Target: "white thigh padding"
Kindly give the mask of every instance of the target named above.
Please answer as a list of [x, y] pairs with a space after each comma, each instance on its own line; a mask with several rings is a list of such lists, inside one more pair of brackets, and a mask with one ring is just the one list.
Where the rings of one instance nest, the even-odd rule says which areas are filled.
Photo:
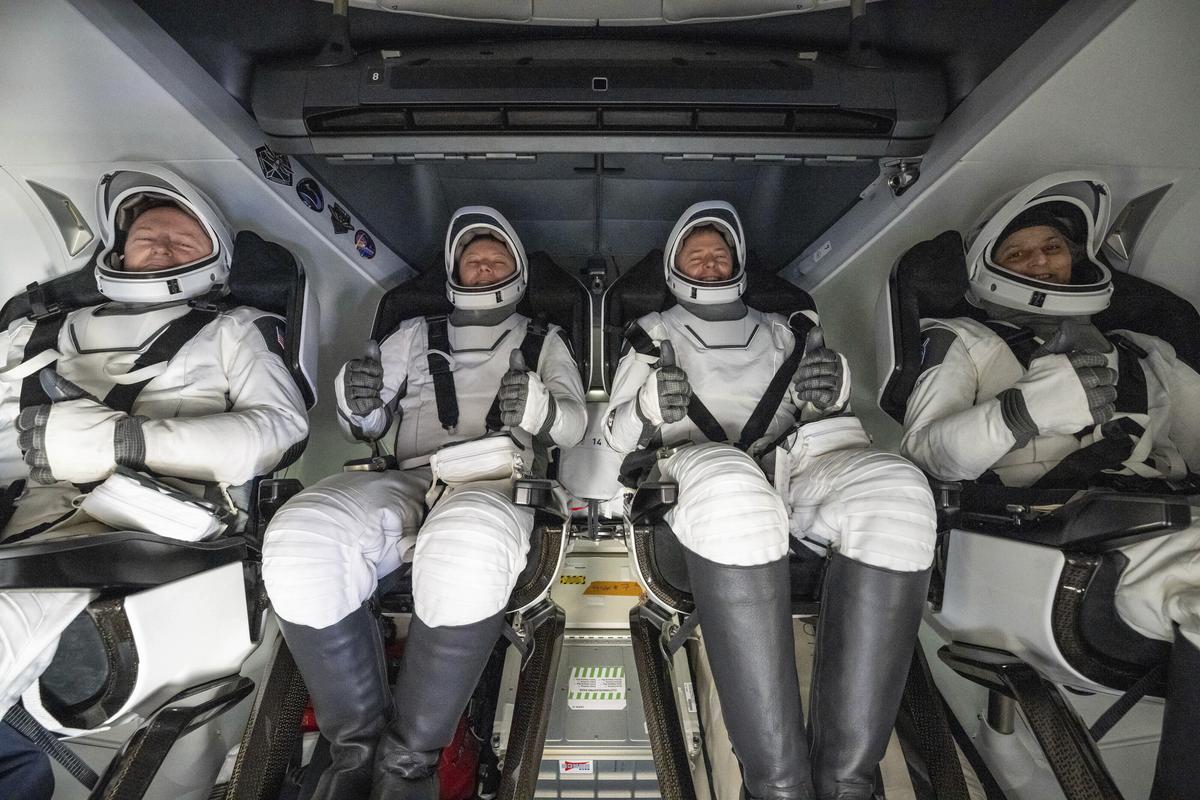
[[514, 505], [506, 494], [511, 491], [506, 481], [470, 484], [447, 491], [430, 513], [418, 536], [413, 565], [413, 588], [415, 612], [430, 627], [466, 625], [488, 618], [506, 607], [517, 578], [525, 564], [533, 521], [532, 511]]
[[265, 534], [263, 572], [269, 596], [277, 613], [287, 621], [316, 628], [329, 627], [359, 607], [375, 590], [378, 579], [399, 567], [412, 546], [423, 511], [423, 500], [430, 476], [427, 469], [375, 473], [355, 472], [334, 474], [293, 497], [273, 518]]
[[803, 460], [794, 466], [790, 478], [789, 498], [792, 508], [790, 527], [794, 536], [828, 542], [839, 552], [859, 562], [899, 571], [919, 571], [931, 565], [936, 534], [936, 519], [931, 492], [924, 476], [911, 463], [896, 455], [867, 448], [855, 448], [830, 452]]
[[678, 502], [666, 518], [682, 545], [708, 560], [723, 564], [746, 566], [765, 564], [778, 560], [787, 553], [787, 513], [782, 499], [767, 481], [761, 469], [747, 454], [729, 445], [719, 444], [703, 444], [682, 449], [660, 464], [663, 478], [678, 483]]

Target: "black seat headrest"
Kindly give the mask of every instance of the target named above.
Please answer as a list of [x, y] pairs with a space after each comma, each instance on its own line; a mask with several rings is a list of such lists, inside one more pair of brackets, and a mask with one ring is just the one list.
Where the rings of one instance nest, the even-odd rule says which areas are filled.
[[[530, 273], [528, 288], [516, 308], [517, 312], [532, 318], [540, 317], [561, 327], [570, 339], [582, 375], [587, 376], [588, 338], [589, 327], [587, 294], [582, 284], [562, 269], [544, 252], [536, 252], [528, 255]], [[410, 280], [391, 289], [381, 298], [372, 327], [372, 338], [378, 341], [389, 335], [406, 319], [449, 313], [454, 309], [445, 294], [445, 269], [440, 261]]]
[[[880, 393], [880, 407], [899, 422], [903, 422], [908, 398], [914, 387], [921, 368], [921, 342], [920, 319], [966, 317], [985, 319], [985, 313], [965, 300], [968, 284], [963, 240], [957, 231], [946, 231], [933, 239], [918, 243], [903, 254], [893, 267], [888, 286], [890, 307], [893, 365]], [[1093, 317], [1093, 322], [1101, 331], [1128, 330], [1155, 336], [1171, 344], [1181, 359], [1195, 369], [1200, 363], [1200, 315], [1190, 303], [1169, 290], [1136, 276], [1113, 270], [1114, 293], [1109, 307]]]
[[[663, 251], [658, 249], [650, 252], [634, 266], [619, 277], [610, 288], [605, 304], [605, 380], [610, 383], [619, 361], [625, 326], [648, 313], [663, 311], [676, 304], [676, 299], [667, 287], [663, 270]], [[751, 251], [747, 268], [748, 282], [743, 298], [747, 305], [760, 311], [788, 316], [797, 311], [815, 310], [815, 304], [808, 293], [758, 264], [755, 254]]]

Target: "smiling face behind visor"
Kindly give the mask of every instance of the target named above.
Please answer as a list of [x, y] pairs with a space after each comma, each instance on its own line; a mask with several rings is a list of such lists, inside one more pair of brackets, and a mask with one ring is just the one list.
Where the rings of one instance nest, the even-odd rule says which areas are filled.
[[737, 301], [746, 289], [746, 243], [741, 221], [732, 205], [723, 201], [703, 201], [688, 208], [675, 224], [664, 251], [664, 270], [667, 286], [679, 301], [697, 306], [726, 304]]
[[1107, 308], [1112, 291], [1110, 271], [1096, 258], [1109, 213], [1109, 190], [1101, 180], [1085, 173], [1061, 173], [1038, 180], [1002, 201], [968, 235], [967, 267], [970, 286], [969, 300], [1042, 316], [1088, 316]]

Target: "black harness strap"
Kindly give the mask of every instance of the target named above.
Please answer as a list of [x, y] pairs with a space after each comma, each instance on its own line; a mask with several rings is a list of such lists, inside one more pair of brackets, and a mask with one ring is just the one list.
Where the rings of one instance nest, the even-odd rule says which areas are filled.
[[[215, 307], [193, 307], [188, 312], [169, 323], [166, 328], [134, 362], [129, 371], [130, 373], [155, 364], [170, 361], [182, 348], [189, 341], [214, 319], [219, 312]], [[143, 389], [153, 378], [135, 383], [115, 385], [103, 399], [103, 403], [114, 410], [131, 413], [134, 402]]]
[[1148, 412], [1148, 391], [1145, 373], [1140, 360], [1149, 356], [1147, 352], [1120, 334], [1111, 334], [1107, 338], [1117, 347], [1118, 371], [1117, 397], [1114, 408], [1119, 412], [1144, 414]]
[[448, 334], [448, 318], [444, 314], [426, 318], [428, 344], [427, 363], [434, 384], [435, 398], [439, 422], [446, 431], [453, 432], [458, 428], [459, 410], [449, 355], [451, 351]]
[[[792, 353], [786, 358], [775, 373], [739, 435], [735, 446], [745, 451], [764, 435], [786, 394], [787, 388], [803, 356], [805, 338], [814, 323], [802, 314], [794, 314], [789, 320], [789, 326], [797, 338]], [[701, 433], [711, 442], [729, 442], [728, 433], [699, 397], [694, 392], [689, 401], [687, 416]], [[657, 358], [660, 354], [659, 349], [642, 327], [635, 322], [626, 327], [625, 337], [631, 348], [643, 355]]]
[[[519, 348], [521, 352], [527, 367], [536, 372], [549, 327], [543, 319], [531, 319], [527, 324], [525, 336]], [[486, 417], [486, 429], [490, 432], [499, 431], [503, 426], [501, 419], [499, 388]]]
[[[724, 442], [729, 439], [723, 428], [699, 398], [694, 393], [690, 399], [686, 415], [706, 438], [714, 442]], [[625, 339], [632, 349], [642, 355], [656, 359], [661, 357], [661, 351], [642, 327], [636, 322], [631, 322], [626, 328]]]
[[[24, 348], [23, 361], [27, 361], [44, 351], [57, 348], [59, 335], [66, 318], [65, 312], [37, 319], [33, 330]], [[38, 373], [36, 372], [23, 378], [19, 403], [19, 408], [23, 410], [30, 407], [47, 404], [51, 402], [40, 384]], [[52, 368], [57, 362], [46, 365]]]
[[1033, 352], [1040, 346], [1032, 329], [1025, 327], [1019, 327], [997, 320], [987, 320], [983, 323], [1002, 339], [1020, 363], [1024, 369], [1028, 369]]
[[19, 703], [10, 708], [3, 718], [5, 722], [48, 755], [56, 760], [77, 780], [89, 789], [94, 788], [99, 780], [99, 776], [76, 754], [45, 728]]
[[804, 347], [807, 336], [815, 323], [803, 314], [795, 313], [789, 318], [788, 323], [795, 337], [794, 347], [791, 353], [779, 367], [742, 430], [736, 446], [743, 451], [747, 450], [765, 434], [785, 396], [788, 388], [804, 355]]

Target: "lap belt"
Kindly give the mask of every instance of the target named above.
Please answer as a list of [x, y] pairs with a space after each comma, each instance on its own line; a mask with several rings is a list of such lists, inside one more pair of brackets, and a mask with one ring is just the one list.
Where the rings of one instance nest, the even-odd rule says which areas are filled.
[[[443, 428], [452, 433], [456, 431], [459, 419], [459, 410], [450, 357], [451, 349], [448, 333], [448, 317], [444, 315], [426, 317], [428, 345], [427, 364], [433, 381], [438, 418]], [[536, 371], [549, 326], [543, 319], [530, 319], [520, 349], [526, 364]], [[502, 428], [499, 392], [498, 390], [486, 418], [487, 431], [497, 431]]]
[[93, 789], [100, 778], [83, 760], [36, 720], [23, 706], [18, 703], [10, 708], [4, 717], [4, 721], [51, 757], [57, 761], [74, 777], [88, 789]]

